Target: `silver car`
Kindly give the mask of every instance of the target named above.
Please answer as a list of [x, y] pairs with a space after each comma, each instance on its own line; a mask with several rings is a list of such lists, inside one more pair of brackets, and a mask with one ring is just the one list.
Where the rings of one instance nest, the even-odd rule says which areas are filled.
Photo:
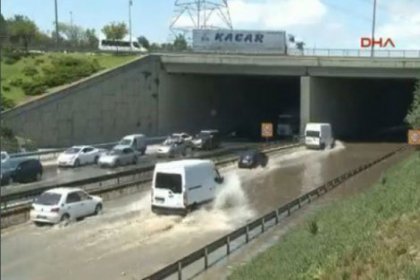
[[184, 138], [169, 136], [163, 143], [163, 144], [158, 147], [157, 154], [158, 157], [167, 157], [184, 156], [188, 156], [192, 154], [192, 145], [190, 141], [186, 141], [182, 139]]
[[121, 148], [116, 148], [111, 150], [107, 152], [102, 155], [101, 156], [98, 161], [98, 165], [101, 167], [115, 167], [125, 165], [133, 164], [137, 164], [139, 154], [134, 150], [130, 147], [119, 147]]

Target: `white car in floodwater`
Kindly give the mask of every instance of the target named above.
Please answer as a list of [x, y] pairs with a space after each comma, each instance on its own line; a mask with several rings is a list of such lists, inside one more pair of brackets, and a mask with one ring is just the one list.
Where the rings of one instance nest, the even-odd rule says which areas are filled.
[[66, 166], [77, 167], [81, 165], [92, 164], [97, 163], [100, 157], [104, 150], [100, 149], [90, 146], [73, 146], [65, 151], [59, 155], [57, 162], [60, 167]]
[[34, 201], [31, 208], [30, 215], [31, 221], [38, 223], [44, 223], [55, 224], [60, 222], [67, 223], [71, 220], [73, 220], [91, 215], [98, 214], [102, 211], [103, 205], [102, 197], [90, 195], [80, 188], [54, 188], [56, 189], [51, 189], [43, 193], [38, 197]]

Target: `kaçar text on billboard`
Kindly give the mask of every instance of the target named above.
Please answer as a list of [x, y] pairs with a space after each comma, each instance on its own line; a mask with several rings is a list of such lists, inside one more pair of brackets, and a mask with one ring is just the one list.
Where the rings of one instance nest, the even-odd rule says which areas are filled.
[[286, 33], [283, 31], [263, 31], [241, 30], [221, 30], [197, 29], [193, 31], [193, 51], [204, 51], [252, 53], [267, 53], [286, 54]]

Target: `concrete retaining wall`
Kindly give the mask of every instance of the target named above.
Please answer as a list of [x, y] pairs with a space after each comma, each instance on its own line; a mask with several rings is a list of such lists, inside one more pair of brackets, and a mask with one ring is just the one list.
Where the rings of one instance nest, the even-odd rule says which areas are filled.
[[160, 66], [159, 56], [147, 56], [125, 65], [77, 82], [61, 90], [2, 114], [2, 123], [6, 126], [12, 128], [15, 133], [32, 139], [42, 147], [63, 147], [75, 144], [109, 142], [118, 140], [123, 135], [139, 132], [149, 135], [157, 135], [157, 116], [156, 112], [157, 104], [155, 96], [158, 91], [158, 77]]

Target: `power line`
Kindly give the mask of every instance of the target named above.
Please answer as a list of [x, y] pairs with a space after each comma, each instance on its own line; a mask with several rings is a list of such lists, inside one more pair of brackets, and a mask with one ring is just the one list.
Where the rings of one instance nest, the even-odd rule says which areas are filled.
[[55, 20], [56, 36], [56, 46], [58, 50], [59, 40], [59, 32], [58, 15], [58, 9], [57, 0], [55, 0]]
[[[375, 38], [375, 34], [376, 18], [376, 12], [377, 4], [377, 0], [372, 0], [374, 1], [373, 5], [373, 9], [372, 26], [372, 33], [371, 38], [374, 42]], [[372, 44], [371, 51], [371, 57], [375, 56], [374, 55], [374, 45], [376, 44]]]

